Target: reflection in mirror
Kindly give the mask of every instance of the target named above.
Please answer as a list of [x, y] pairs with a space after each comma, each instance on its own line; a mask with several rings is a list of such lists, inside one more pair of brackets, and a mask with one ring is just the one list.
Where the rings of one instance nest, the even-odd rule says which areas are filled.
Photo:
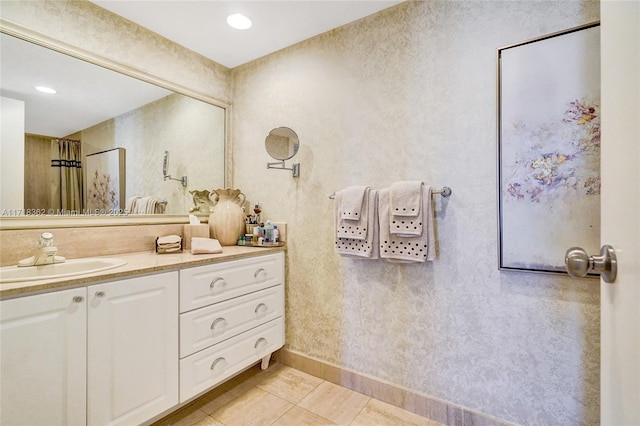
[[[192, 199], [189, 191], [225, 187], [225, 109], [145, 82], [3, 33], [0, 37], [0, 94], [2, 98], [2, 178], [0, 182], [2, 197], [0, 205], [5, 217], [24, 214], [27, 209], [56, 214], [78, 209], [77, 205], [72, 208], [52, 202], [52, 198], [60, 197], [59, 193], [52, 193], [52, 187], [67, 185], [58, 183], [61, 168], [51, 166], [65, 164], [82, 167], [79, 187], [83, 209], [88, 205], [86, 197], [95, 196], [97, 187], [103, 189], [107, 183], [102, 174], [87, 176], [86, 156], [116, 149], [125, 149], [126, 173], [108, 181], [115, 186], [114, 179], [123, 179], [127, 184], [116, 186], [124, 188], [126, 205], [135, 200], [161, 202], [164, 208], [153, 210], [138, 207], [137, 213], [163, 212], [170, 214], [183, 214], [189, 211]], [[81, 153], [78, 159], [53, 158], [54, 139], [57, 146], [67, 146], [58, 140], [79, 140]], [[159, 169], [166, 151], [171, 152], [171, 172], [178, 176], [190, 176], [187, 189], [178, 182], [165, 180]], [[35, 91], [34, 86], [46, 85], [55, 89], [57, 94], [46, 94]], [[10, 176], [5, 174], [5, 162], [13, 162]], [[101, 196], [112, 198], [111, 189], [105, 189]], [[5, 108], [11, 108], [14, 119], [9, 114], [5, 114]], [[118, 203], [117, 209], [128, 208]]]
[[265, 148], [268, 154], [273, 158], [279, 160], [286, 160], [292, 158], [297, 152], [299, 148], [299, 140], [297, 134], [292, 129], [285, 127], [281, 127], [271, 130], [265, 141]]
[[299, 146], [299, 139], [297, 135], [292, 129], [285, 127], [280, 127], [272, 130], [267, 137], [265, 141], [265, 148], [267, 152], [271, 157], [281, 161], [267, 163], [267, 169], [291, 170], [294, 177], [299, 177], [300, 173], [300, 163], [294, 163], [291, 168], [285, 167], [285, 160], [292, 158], [298, 152]]

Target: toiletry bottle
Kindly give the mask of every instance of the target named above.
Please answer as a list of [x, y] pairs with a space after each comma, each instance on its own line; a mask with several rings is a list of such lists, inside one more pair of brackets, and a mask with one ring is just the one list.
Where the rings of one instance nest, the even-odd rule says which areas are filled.
[[278, 243], [279, 241], [279, 232], [277, 226], [278, 225], [274, 225], [273, 230], [273, 238], [272, 242], [274, 243]]
[[273, 225], [270, 220], [268, 220], [265, 225], [265, 232], [264, 241], [267, 242], [273, 242]]
[[258, 244], [259, 234], [260, 229], [259, 226], [255, 226], [253, 229], [252, 242], [253, 245], [257, 245]]

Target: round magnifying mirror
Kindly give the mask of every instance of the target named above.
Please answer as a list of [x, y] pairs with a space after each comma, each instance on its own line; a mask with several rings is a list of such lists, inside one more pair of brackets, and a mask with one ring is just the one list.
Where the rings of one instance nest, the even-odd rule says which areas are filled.
[[265, 148], [268, 154], [273, 158], [279, 160], [286, 160], [292, 158], [297, 152], [299, 148], [299, 140], [297, 134], [292, 129], [285, 127], [279, 127], [271, 130], [265, 141]]

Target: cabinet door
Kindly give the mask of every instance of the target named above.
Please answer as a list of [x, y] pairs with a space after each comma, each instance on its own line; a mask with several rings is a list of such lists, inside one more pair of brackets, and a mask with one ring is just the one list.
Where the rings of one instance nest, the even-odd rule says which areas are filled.
[[2, 425], [84, 425], [86, 420], [86, 289], [82, 288], [0, 301], [0, 387], [1, 405], [0, 409]]
[[178, 403], [178, 272], [173, 272], [134, 278], [88, 287], [88, 423], [92, 425], [139, 424], [153, 417]]

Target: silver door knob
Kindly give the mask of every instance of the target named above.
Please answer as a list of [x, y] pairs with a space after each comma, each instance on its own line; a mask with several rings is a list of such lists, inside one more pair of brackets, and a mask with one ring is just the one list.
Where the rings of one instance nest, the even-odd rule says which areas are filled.
[[605, 245], [601, 247], [600, 255], [588, 256], [585, 250], [579, 247], [573, 247], [567, 250], [565, 257], [565, 263], [567, 271], [571, 276], [578, 277], [584, 277], [590, 272], [600, 274], [603, 279], [606, 283], [613, 283], [617, 275], [617, 260], [613, 246]]

